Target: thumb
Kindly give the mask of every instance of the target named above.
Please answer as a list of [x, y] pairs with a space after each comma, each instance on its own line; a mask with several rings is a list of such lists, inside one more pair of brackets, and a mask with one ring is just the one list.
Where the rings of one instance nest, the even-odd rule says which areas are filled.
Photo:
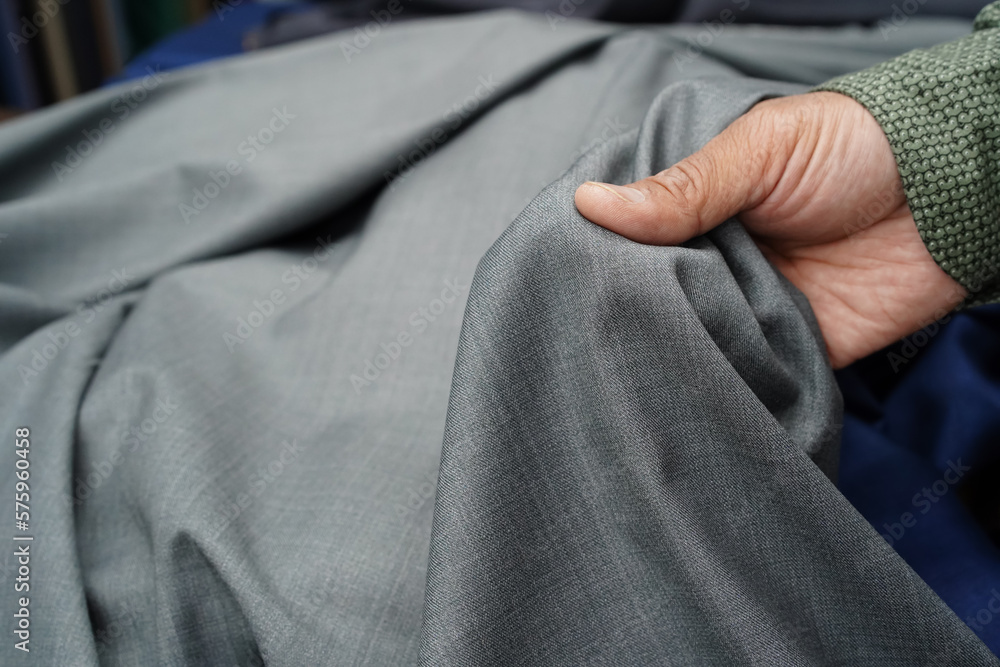
[[[580, 213], [591, 221], [628, 238], [642, 243], [664, 245], [678, 244], [704, 233], [740, 212], [759, 205], [776, 185], [776, 159], [766, 138], [770, 133], [757, 131], [756, 138], [751, 132], [757, 124], [741, 117], [697, 152], [662, 172], [626, 186], [587, 181], [576, 190], [575, 203]], [[762, 140], [765, 150], [754, 149]]]

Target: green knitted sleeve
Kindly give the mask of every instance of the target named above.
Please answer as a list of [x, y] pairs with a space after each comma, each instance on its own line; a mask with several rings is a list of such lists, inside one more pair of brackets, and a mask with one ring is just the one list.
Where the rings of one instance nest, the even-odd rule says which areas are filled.
[[928, 49], [916, 50], [863, 71], [833, 79], [813, 90], [834, 91], [850, 96], [868, 109], [883, 128], [895, 155], [905, 194], [921, 237], [938, 265], [969, 291], [966, 307], [1000, 300], [1000, 2], [994, 2], [983, 9], [975, 21], [973, 35]]

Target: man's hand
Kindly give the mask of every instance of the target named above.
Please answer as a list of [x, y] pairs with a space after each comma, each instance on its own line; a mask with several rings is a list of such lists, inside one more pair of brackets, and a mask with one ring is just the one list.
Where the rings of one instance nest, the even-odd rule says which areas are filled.
[[809, 299], [822, 331], [832, 365], [839, 369], [921, 328], [962, 301], [967, 292], [936, 265], [921, 239], [905, 199], [894, 157], [887, 139], [876, 120], [858, 102], [837, 93], [819, 92], [766, 101], [758, 104], [698, 152], [664, 171], [626, 187], [585, 182], [576, 192], [576, 206], [586, 218], [635, 241], [651, 244], [679, 244], [737, 215], [767, 258]]

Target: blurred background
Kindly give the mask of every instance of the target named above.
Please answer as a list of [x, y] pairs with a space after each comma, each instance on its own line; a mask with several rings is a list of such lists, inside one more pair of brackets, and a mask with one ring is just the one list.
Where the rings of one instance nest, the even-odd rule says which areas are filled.
[[[67, 99], [103, 85], [132, 77], [128, 65], [155, 45], [160, 45], [165, 61], [152, 64], [168, 69], [241, 52], [243, 36], [251, 28], [265, 24], [271, 14], [308, 6], [305, 2], [252, 2], [248, 0], [0, 0], [0, 24], [5, 44], [0, 49], [0, 106], [7, 117]], [[134, 74], [142, 74], [149, 63], [143, 62]]]
[[726, 22], [798, 25], [875, 24], [888, 33], [912, 15], [973, 18], [986, 0], [841, 0], [835, 4], [824, 0], [336, 0], [327, 2], [299, 0], [0, 0], [0, 28], [5, 42], [0, 51], [0, 121], [60, 101], [101, 86], [235, 54], [346, 29], [358, 29], [372, 35], [391, 22], [439, 15], [512, 7], [544, 14], [554, 27], [564, 20], [587, 18], [626, 23], [697, 23]]

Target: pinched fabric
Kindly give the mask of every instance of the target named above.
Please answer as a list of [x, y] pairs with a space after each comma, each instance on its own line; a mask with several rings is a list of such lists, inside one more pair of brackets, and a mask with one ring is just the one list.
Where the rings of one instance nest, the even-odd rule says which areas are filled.
[[982, 10], [975, 22], [973, 35], [931, 48], [916, 50], [868, 69], [834, 79], [815, 89], [845, 93], [866, 107], [884, 129], [896, 157], [906, 197], [922, 239], [938, 265], [970, 292], [965, 305], [976, 305], [1000, 300], [1000, 153], [1000, 29], [1000, 2], [994, 2]]

